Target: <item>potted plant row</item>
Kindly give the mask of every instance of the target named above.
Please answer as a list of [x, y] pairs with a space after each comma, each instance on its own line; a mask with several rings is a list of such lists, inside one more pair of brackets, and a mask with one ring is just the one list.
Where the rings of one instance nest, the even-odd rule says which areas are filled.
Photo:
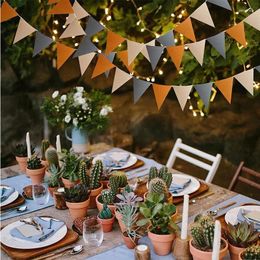
[[41, 162], [41, 160], [35, 153], [32, 157], [27, 160], [27, 163], [26, 174], [31, 178], [32, 184], [38, 184], [42, 183], [45, 175], [45, 167]]

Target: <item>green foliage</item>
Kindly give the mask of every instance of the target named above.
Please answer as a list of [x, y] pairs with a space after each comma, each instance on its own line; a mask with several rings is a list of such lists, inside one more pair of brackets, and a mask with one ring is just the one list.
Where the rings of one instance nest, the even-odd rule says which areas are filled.
[[[27, 145], [25, 144], [17, 144], [15, 147], [14, 154], [15, 156], [20, 157], [27, 157]], [[31, 146], [31, 153], [34, 154], [34, 147]]]
[[39, 169], [43, 167], [42, 163], [41, 165], [41, 160], [38, 156], [37, 158], [37, 155], [32, 155], [32, 157], [27, 160], [27, 168], [30, 169], [34, 170], [35, 169]]
[[49, 168], [49, 171], [51, 175], [48, 179], [47, 182], [49, 187], [56, 187], [60, 186], [60, 172], [58, 168], [53, 164], [51, 164]]
[[242, 254], [242, 259], [245, 260], [256, 260], [260, 259], [260, 245], [258, 244], [254, 245], [253, 245], [247, 248], [246, 249]]
[[90, 181], [90, 189], [96, 189], [100, 187], [100, 183], [101, 175], [103, 171], [103, 164], [101, 160], [97, 160], [94, 165], [92, 169], [91, 168]]
[[116, 194], [111, 190], [102, 190], [101, 195], [101, 197], [102, 203], [107, 204], [113, 204], [115, 200]]
[[163, 180], [166, 184], [168, 188], [169, 188], [172, 182], [172, 174], [167, 167], [163, 167], [158, 171], [159, 170], [155, 167], [151, 167], [149, 171], [149, 183], [152, 179], [157, 178], [159, 178]]
[[63, 162], [62, 173], [62, 177], [66, 179], [68, 179], [73, 182], [77, 181], [79, 179], [78, 172], [79, 167], [80, 159], [76, 154], [70, 152], [66, 154], [62, 160]]
[[127, 177], [124, 171], [115, 171], [111, 173], [111, 177], [110, 178], [112, 177], [115, 178], [119, 188], [122, 188], [126, 186], [128, 182], [127, 181]]
[[55, 148], [54, 147], [51, 147], [47, 148], [47, 149], [45, 153], [45, 157], [51, 167], [53, 164], [57, 169], [61, 168], [59, 166], [59, 160], [57, 152]]
[[110, 188], [114, 194], [117, 194], [118, 192], [119, 187], [118, 178], [115, 176], [111, 176], [109, 179], [109, 184]]
[[113, 215], [111, 211], [107, 205], [108, 204], [104, 204], [102, 209], [99, 214], [99, 218], [104, 219], [110, 219], [114, 216]]
[[81, 162], [80, 160], [79, 171], [79, 178], [82, 184], [87, 185], [85, 186], [89, 186], [89, 181], [90, 183], [89, 176], [87, 174], [87, 166], [86, 162], [82, 160]]
[[41, 146], [41, 150], [42, 160], [46, 161], [44, 160], [46, 160], [45, 153], [48, 148], [49, 148], [50, 144], [49, 140], [42, 140]]
[[148, 182], [149, 182], [153, 179], [157, 177], [158, 177], [158, 169], [155, 167], [151, 167], [149, 171], [149, 177]]
[[65, 188], [65, 190], [64, 197], [66, 201], [70, 202], [74, 202], [74, 203], [86, 201], [89, 197], [89, 194], [88, 187], [83, 184], [78, 184], [70, 188]]
[[166, 183], [160, 178], [155, 178], [153, 179], [149, 182], [148, 193], [152, 193], [163, 194], [165, 199], [167, 199], [168, 195], [168, 189]]

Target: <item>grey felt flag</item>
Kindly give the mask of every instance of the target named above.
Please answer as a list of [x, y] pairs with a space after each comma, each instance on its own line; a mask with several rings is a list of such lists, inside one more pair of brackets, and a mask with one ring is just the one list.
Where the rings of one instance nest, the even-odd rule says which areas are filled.
[[133, 81], [134, 103], [136, 103], [148, 88], [149, 87], [151, 83], [146, 81], [135, 78], [133, 78]]
[[164, 49], [164, 47], [158, 46], [146, 46], [149, 56], [149, 57], [153, 71], [155, 69], [158, 63], [158, 61], [159, 61]]
[[231, 11], [232, 10], [228, 1], [229, 0], [208, 0], [206, 1], [219, 6], [229, 10]]
[[46, 48], [53, 42], [52, 38], [46, 36], [38, 31], [36, 33], [35, 43], [34, 44], [33, 57], [35, 56], [39, 53], [45, 48]]
[[211, 94], [212, 84], [213, 84], [211, 81], [210, 83], [206, 83], [197, 85], [194, 86], [199, 95], [203, 102], [206, 108], [208, 108]]
[[95, 34], [104, 29], [104, 27], [97, 21], [92, 17], [90, 16], [87, 22], [87, 24], [85, 30], [87, 36], [89, 37]]
[[225, 58], [226, 58], [225, 43], [225, 33], [223, 32], [220, 33], [214, 36], [207, 38], [207, 40], [221, 55]]
[[77, 50], [73, 56], [74, 58], [79, 56], [93, 52], [98, 51], [98, 49], [92, 42], [88, 36], [85, 36], [82, 40]]
[[156, 41], [157, 41], [161, 44], [163, 45], [161, 46], [170, 46], [175, 45], [174, 39], [174, 35], [172, 30], [170, 30], [170, 31], [163, 35], [157, 38]]

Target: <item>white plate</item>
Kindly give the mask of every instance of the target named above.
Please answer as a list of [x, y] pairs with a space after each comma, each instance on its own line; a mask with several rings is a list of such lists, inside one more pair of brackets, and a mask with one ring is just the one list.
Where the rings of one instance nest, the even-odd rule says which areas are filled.
[[[4, 202], [0, 203], [0, 207], [6, 206], [7, 205], [11, 203], [17, 199], [19, 195], [19, 192], [18, 191], [14, 191]], [[1, 185], [1, 187], [10, 188], [9, 186], [5, 185]]]
[[[59, 241], [63, 238], [64, 238], [67, 233], [67, 226], [63, 225], [56, 233], [49, 238], [45, 240], [42, 242], [37, 243], [29, 241], [28, 241], [11, 236], [10, 231], [14, 228], [25, 224], [19, 221], [17, 221], [10, 224], [3, 228], [0, 232], [0, 241], [5, 245], [12, 248], [21, 249], [35, 249], [44, 247], [49, 246]], [[42, 218], [47, 220], [50, 219], [46, 217]]]
[[231, 209], [226, 213], [225, 218], [226, 223], [231, 223], [229, 224], [236, 225], [238, 223], [237, 218], [238, 213], [240, 209], [243, 209], [247, 211], [260, 211], [260, 206], [242, 206], [240, 207], [236, 207]]
[[[130, 153], [129, 152], [130, 156], [129, 158], [124, 165], [117, 167], [111, 167], [112, 170], [121, 170], [129, 167], [133, 165], [137, 162], [137, 157], [134, 155]], [[103, 153], [96, 156], [93, 160], [94, 164], [97, 160], [99, 160], [103, 161], [105, 157], [109, 154], [113, 153], [113, 151], [105, 153]], [[115, 153], [119, 153], [121, 152], [115, 151]], [[125, 153], [124, 151], [123, 153]]]

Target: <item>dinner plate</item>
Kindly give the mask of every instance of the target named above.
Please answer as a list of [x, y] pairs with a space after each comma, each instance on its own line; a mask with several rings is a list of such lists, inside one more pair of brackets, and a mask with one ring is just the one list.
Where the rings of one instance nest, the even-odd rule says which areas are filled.
[[[17, 221], [10, 224], [3, 228], [0, 232], [0, 241], [5, 245], [12, 248], [21, 249], [35, 249], [44, 247], [49, 246], [59, 241], [64, 238], [67, 233], [67, 226], [63, 225], [56, 233], [47, 239], [41, 242], [37, 243], [21, 239], [11, 236], [10, 231], [14, 228], [19, 226], [24, 225], [24, 223], [19, 221]], [[42, 219], [48, 220], [51, 218], [46, 217], [42, 217]]]
[[238, 213], [240, 209], [243, 209], [247, 211], [260, 211], [260, 206], [253, 206], [247, 205], [249, 206], [244, 206], [236, 207], [231, 209], [226, 213], [225, 218], [226, 223], [231, 223], [229, 224], [236, 225], [238, 223], [237, 218]]
[[[130, 155], [128, 159], [125, 163], [125, 164], [121, 166], [116, 166], [110, 168], [113, 170], [122, 170], [129, 167], [133, 165], [137, 162], [137, 157], [133, 154], [129, 153], [129, 155]], [[110, 151], [112, 152], [108, 152], [97, 155], [93, 160], [94, 164], [97, 160], [99, 160], [103, 161], [107, 155], [115, 153], [121, 153], [117, 151]], [[123, 153], [125, 153], [124, 151]]]
[[[18, 191], [14, 191], [8, 198], [9, 199], [7, 199], [1, 203], [0, 202], [0, 207], [6, 206], [7, 205], [13, 202], [18, 198], [19, 194], [19, 193]], [[12, 188], [6, 185], [0, 185], [2, 187], [4, 187], [10, 189]]]

